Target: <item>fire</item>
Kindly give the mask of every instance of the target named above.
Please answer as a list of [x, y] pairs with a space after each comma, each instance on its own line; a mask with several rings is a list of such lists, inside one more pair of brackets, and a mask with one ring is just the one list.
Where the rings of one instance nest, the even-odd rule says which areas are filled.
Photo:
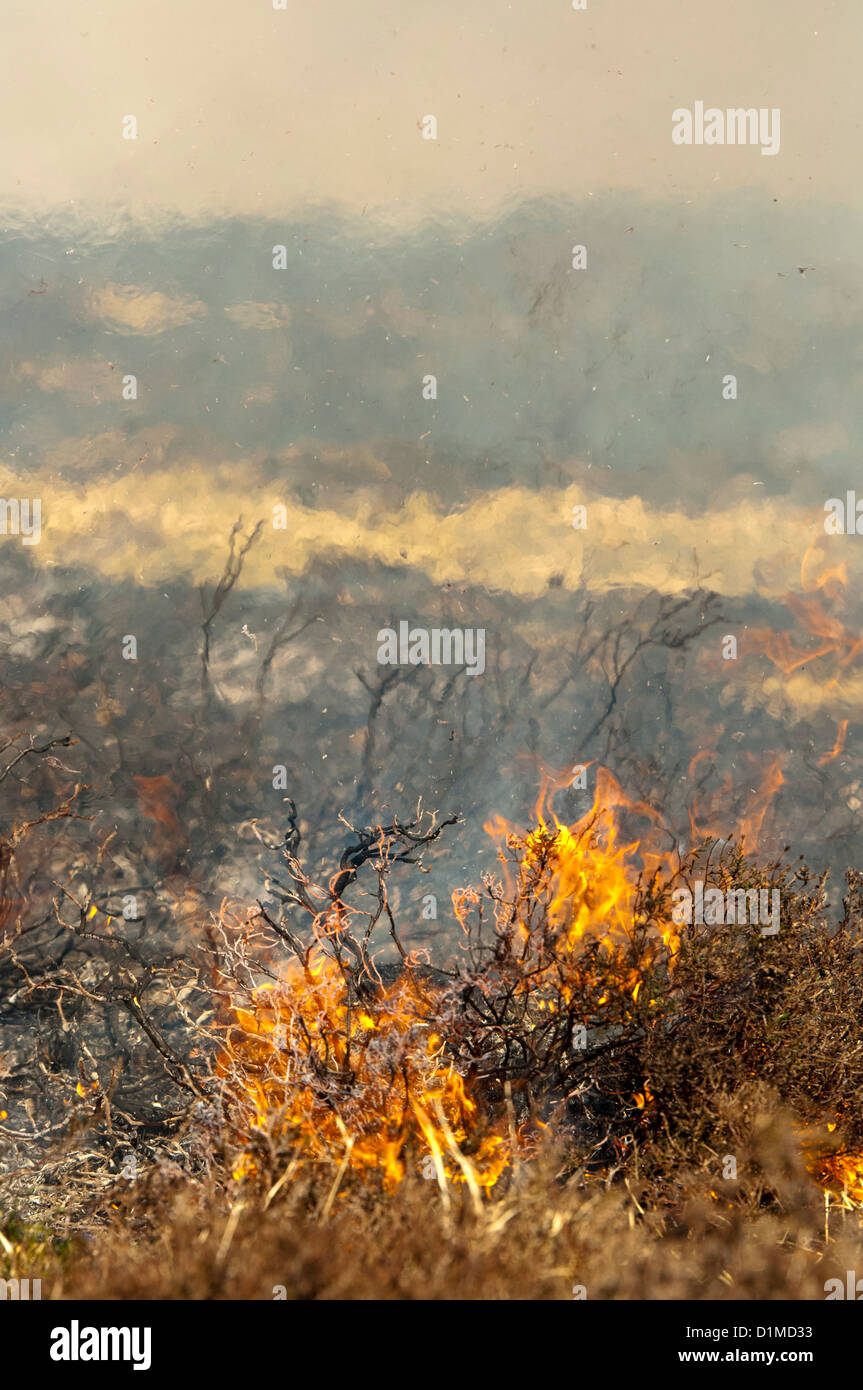
[[[513, 876], [511, 862], [501, 853], [508, 889], [518, 917], [520, 907], [535, 898], [541, 900], [551, 929], [560, 935], [571, 958], [575, 961], [586, 946], [595, 942], [607, 959], [632, 946], [637, 934], [645, 933], [660, 943], [668, 959], [673, 959], [680, 942], [670, 915], [653, 916], [648, 923], [638, 909], [639, 887], [654, 876], [670, 872], [670, 854], [656, 842], [665, 829], [653, 807], [628, 799], [611, 773], [601, 765], [597, 770], [596, 789], [592, 810], [571, 826], [563, 824], [550, 807], [554, 793], [565, 784], [565, 779], [547, 775], [535, 810], [537, 828], [524, 839], [502, 817], [496, 817], [484, 827], [500, 846], [517, 852], [517, 873]], [[623, 814], [648, 820], [652, 842], [622, 837]], [[630, 993], [636, 998], [642, 977], [636, 973], [630, 981]], [[524, 939], [531, 933], [528, 922], [518, 920]]]
[[[541, 1126], [536, 1120], [517, 1129], [511, 1117], [486, 1111], [468, 1079], [469, 1065], [457, 1062], [445, 1019], [452, 1017], [453, 993], [430, 981], [409, 957], [397, 979], [384, 984], [373, 967], [360, 998], [337, 957], [348, 906], [340, 901], [314, 921], [316, 941], [303, 960], [294, 959], [272, 983], [257, 988], [234, 1011], [216, 1067], [228, 1095], [232, 1129], [243, 1150], [234, 1170], [238, 1178], [257, 1173], [267, 1142], [279, 1137], [294, 1142], [300, 1163], [326, 1162], [378, 1177], [390, 1189], [403, 1179], [409, 1164], [438, 1180], [465, 1181], [474, 1190], [491, 1189], [518, 1153], [528, 1154]], [[567, 827], [549, 809], [561, 779], [547, 779], [536, 810], [537, 827], [523, 838], [499, 818], [485, 828], [516, 853], [504, 858], [507, 885], [497, 903], [501, 923], [515, 924], [515, 960], [522, 973], [515, 990], [532, 1014], [550, 1029], [575, 998], [594, 1001], [584, 1020], [588, 1024], [605, 1004], [632, 1011], [649, 970], [672, 964], [679, 942], [669, 911], [647, 915], [639, 906], [641, 888], [667, 864], [669, 855], [654, 844], [662, 825], [650, 806], [629, 801], [608, 770], [599, 767], [593, 809], [579, 821]], [[648, 820], [648, 839], [632, 840], [622, 834], [623, 815]], [[476, 894], [452, 897], [462, 923]]]
[[[832, 1152], [826, 1145], [822, 1137], [809, 1131], [802, 1131], [800, 1135], [801, 1148], [806, 1168], [810, 1175], [828, 1196], [846, 1210], [863, 1206], [863, 1153], [852, 1152], [843, 1147]], [[836, 1127], [836, 1123], [828, 1123], [827, 1130], [833, 1132]]]
[[824, 1157], [810, 1170], [824, 1190], [847, 1207], [863, 1207], [863, 1154], [840, 1153]]
[[[336, 1188], [347, 1169], [393, 1190], [411, 1170], [440, 1183], [464, 1182], [475, 1199], [493, 1189], [517, 1158], [529, 1156], [541, 1126], [535, 1117], [517, 1126], [511, 1102], [491, 1101], [479, 1078], [495, 1073], [496, 1049], [507, 1054], [514, 1028], [529, 1038], [541, 1065], [550, 1048], [582, 1047], [588, 1030], [613, 1029], [655, 1007], [673, 983], [681, 936], [671, 914], [669, 890], [677, 872], [675, 840], [651, 806], [627, 798], [611, 772], [599, 766], [593, 807], [572, 825], [560, 821], [551, 804], [567, 779], [546, 775], [535, 811], [535, 828], [525, 834], [499, 816], [484, 827], [499, 845], [500, 876], [486, 878], [486, 895], [473, 888], [452, 894], [470, 965], [437, 977], [404, 952], [401, 972], [386, 981], [363, 951], [363, 968], [344, 966], [353, 908], [335, 893], [328, 907], [313, 916], [314, 940], [269, 983], [250, 990], [241, 1005], [235, 1002], [217, 1064], [238, 1149], [235, 1178], [262, 1175], [278, 1142], [293, 1152], [292, 1166], [327, 1165], [337, 1171]], [[806, 1152], [810, 1170], [826, 1190], [863, 1204], [863, 1157], [825, 1153], [824, 1146]], [[742, 829], [755, 840], [783, 778], [777, 762], [762, 773]], [[483, 1045], [474, 1046], [464, 1000], [473, 990], [490, 1006]], [[469, 956], [473, 928], [490, 900], [494, 919], [478, 956]], [[649, 1077], [630, 1102], [645, 1124], [657, 1111]], [[691, 813], [693, 833], [706, 834], [700, 811]], [[703, 749], [690, 770], [711, 755]]]
[[635, 1104], [638, 1109], [646, 1110], [654, 1100], [648, 1081], [645, 1080], [644, 1091], [637, 1093], [634, 1097]]
[[[785, 594], [784, 603], [799, 625], [814, 641], [814, 645], [804, 648], [797, 645], [789, 632], [777, 632], [767, 629], [754, 629], [749, 632], [747, 642], [752, 649], [763, 652], [787, 676], [797, 669], [831, 654], [835, 656], [840, 671], [853, 663], [863, 649], [863, 639], [849, 630], [837, 615], [847, 586], [847, 573], [845, 563], [828, 568], [822, 560], [821, 572], [815, 572], [817, 546], [812, 541], [807, 548], [802, 559], [800, 580], [803, 594]], [[827, 688], [838, 683], [838, 673], [826, 684]], [[829, 612], [825, 599], [836, 612]]]
[[[747, 806], [737, 819], [736, 837], [751, 854], [758, 846], [764, 824], [776, 796], [785, 781], [779, 757], [775, 755], [764, 769], [753, 755], [745, 753], [738, 756], [749, 768]], [[689, 810], [690, 831], [694, 844], [706, 838], [722, 838], [727, 836], [729, 808], [733, 794], [733, 779], [730, 771], [726, 771], [722, 783], [709, 796], [702, 794], [695, 796]], [[694, 782], [699, 764], [716, 756], [711, 750], [703, 749], [689, 762], [688, 777]]]
[[843, 718], [838, 725], [836, 738], [833, 749], [818, 759], [818, 766], [823, 766], [834, 760], [843, 752], [846, 738], [849, 721], [847, 718]]
[[[433, 1027], [440, 991], [419, 980], [410, 968], [361, 1007], [352, 1002], [345, 976], [337, 961], [318, 943], [309, 954], [305, 967], [293, 961], [277, 982], [254, 990], [249, 1008], [237, 1008], [217, 1065], [232, 1099], [233, 1126], [239, 1139], [256, 1131], [294, 1138], [303, 1162], [345, 1162], [354, 1170], [379, 1172], [386, 1189], [403, 1180], [407, 1162], [428, 1159], [450, 1180], [465, 1181], [465, 1165], [479, 1189], [492, 1187], [511, 1157], [507, 1139], [486, 1124], [479, 1125], [478, 1109]], [[258, 1169], [252, 1150], [240, 1157], [234, 1176], [248, 1176]]]

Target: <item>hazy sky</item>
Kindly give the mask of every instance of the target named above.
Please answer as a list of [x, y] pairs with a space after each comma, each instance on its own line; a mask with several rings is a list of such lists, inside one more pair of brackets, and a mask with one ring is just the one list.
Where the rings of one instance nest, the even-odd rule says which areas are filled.
[[[709, 747], [744, 796], [762, 783], [747, 761], [783, 766], [792, 816], [818, 839], [826, 776], [848, 781], [829, 807], [843, 836], [860, 808], [857, 740], [863, 541], [823, 533], [823, 502], [858, 485], [863, 424], [863, 220], [860, 212], [862, 0], [588, 0], [585, 12], [565, 0], [290, 0], [284, 12], [265, 0], [4, 0], [0, 81], [0, 496], [42, 498], [43, 539], [29, 551], [12, 534], [0, 548], [4, 661], [51, 632], [75, 680], [103, 680], [93, 742], [116, 707], [140, 733], [140, 775], [162, 775], [172, 759], [178, 725], [168, 700], [155, 747], [148, 703], [130, 685], [117, 644], [146, 615], [140, 680], [168, 682], [179, 710], [199, 678], [197, 585], [219, 579], [233, 523], [264, 528], [218, 626], [223, 687], [242, 708], [257, 647], [297, 603], [312, 623], [272, 673], [274, 749], [288, 713], [312, 788], [330, 768], [337, 790], [356, 781], [369, 693], [355, 672], [376, 669], [376, 630], [398, 618], [488, 627], [492, 670], [536, 675], [547, 709], [519, 696], [502, 714], [484, 712], [495, 683], [478, 684], [473, 765], [429, 705], [434, 754], [398, 742], [399, 701], [383, 761], [395, 793], [429, 793], [469, 767], [469, 800], [498, 808], [535, 789], [533, 764], [519, 783], [510, 766], [528, 747], [556, 766], [584, 755], [592, 669], [567, 694], [584, 587], [597, 624], [627, 622], [640, 603], [702, 587], [716, 592], [742, 659], [724, 661], [712, 626], [683, 672], [673, 634], [662, 662], [632, 666], [632, 707], [620, 696], [646, 767], [677, 790], [692, 752]], [[695, 104], [780, 111], [780, 149], [673, 144], [672, 112]], [[572, 246], [589, 246], [589, 268], [572, 266]], [[590, 509], [586, 532], [571, 524], [579, 505]], [[422, 138], [424, 117], [437, 118], [438, 139]], [[123, 139], [124, 118], [137, 119], [138, 139]], [[286, 529], [273, 528], [273, 505], [285, 506]], [[842, 735], [842, 760], [821, 761]]]
[[[396, 222], [428, 216], [493, 213], [504, 202], [543, 192], [579, 198], [595, 189], [630, 188], [655, 199], [685, 200], [755, 184], [782, 199], [861, 201], [859, 67], [863, 14], [858, 0], [589, 0], [586, 11], [573, 11], [570, 0], [434, 0], [330, 0], [273, 11], [272, 0], [6, 0], [0, 102], [0, 196], [5, 204], [30, 213], [72, 204], [87, 217], [104, 218], [108, 207], [142, 219], [158, 210], [197, 217], [225, 213], [269, 216], [330, 199], [355, 212], [376, 210]], [[753, 148], [693, 149], [671, 145], [671, 111], [699, 100], [718, 106], [780, 107], [782, 148], [774, 159]], [[418, 123], [429, 113], [440, 122], [437, 142], [422, 140]], [[138, 140], [121, 139], [121, 121], [129, 113], [139, 120]]]
[[[675, 592], [703, 582], [730, 596], [780, 596], [794, 585], [824, 501], [857, 477], [861, 420], [860, 99], [856, 68], [863, 23], [859, 2], [787, 0], [590, 0], [584, 12], [566, 0], [322, 3], [273, 10], [272, 0], [10, 1], [3, 12], [5, 72], [0, 87], [0, 198], [12, 231], [0, 246], [0, 294], [10, 329], [0, 362], [4, 496], [40, 485], [47, 527], [35, 562], [51, 566], [80, 553], [105, 575], [152, 585], [178, 573], [199, 581], [220, 565], [228, 529], [239, 514], [267, 519], [267, 538], [248, 560], [246, 583], [280, 582], [328, 551], [371, 565], [413, 568], [433, 585], [469, 584], [530, 599], [548, 587], [635, 585]], [[781, 110], [781, 149], [771, 158], [755, 147], [677, 147], [671, 139], [673, 109], [696, 103]], [[841, 537], [829, 550], [848, 564], [855, 592], [863, 557]], [[590, 244], [590, 273], [572, 274], [569, 246], [581, 237]], [[270, 248], [280, 226], [291, 257], [286, 274], [273, 270]], [[423, 372], [441, 375], [441, 399], [431, 406], [419, 393]], [[719, 389], [725, 370], [740, 375], [740, 402], [725, 404]], [[590, 531], [572, 531], [571, 506], [590, 500]], [[287, 534], [270, 530], [271, 506], [286, 501]], [[139, 398], [119, 399], [126, 371], [140, 376]], [[421, 138], [424, 116], [437, 117], [439, 139]], [[138, 119], [138, 139], [122, 139], [126, 116]], [[90, 223], [91, 236], [74, 237], [76, 213]]]

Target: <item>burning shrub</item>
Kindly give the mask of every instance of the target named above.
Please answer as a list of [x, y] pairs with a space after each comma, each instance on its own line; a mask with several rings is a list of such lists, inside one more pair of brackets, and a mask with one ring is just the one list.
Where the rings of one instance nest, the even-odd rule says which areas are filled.
[[[430, 1159], [440, 1180], [463, 1178], [466, 1170], [479, 1186], [492, 1185], [506, 1160], [504, 1135], [478, 1131], [477, 1109], [438, 1032], [443, 992], [409, 967], [385, 986], [382, 980], [360, 1000], [339, 962], [316, 944], [302, 964], [291, 961], [278, 981], [255, 990], [248, 1008], [239, 1008], [217, 1063], [229, 1096], [233, 1128], [239, 1138], [264, 1130], [270, 1145], [288, 1146], [298, 1161], [349, 1163], [354, 1170], [378, 1172], [388, 1189], [403, 1178], [408, 1158]], [[249, 1175], [261, 1161], [254, 1145], [235, 1168], [238, 1176]]]
[[[429, 1165], [442, 1186], [449, 1178], [467, 1181], [474, 1192], [495, 1182], [508, 1157], [508, 1138], [481, 1109], [456, 1066], [441, 1026], [446, 1014], [447, 977], [403, 949], [387, 899], [387, 878], [396, 862], [418, 863], [422, 852], [453, 819], [424, 827], [420, 820], [366, 830], [345, 853], [326, 890], [310, 882], [295, 855], [300, 836], [293, 817], [284, 856], [293, 887], [273, 886], [284, 904], [302, 910], [311, 920], [310, 938], [303, 942], [284, 922], [275, 922], [263, 906], [238, 930], [222, 922], [217, 965], [221, 995], [231, 997], [233, 1018], [223, 1024], [226, 1040], [217, 1060], [231, 1133], [243, 1149], [234, 1168], [235, 1176], [273, 1175], [289, 1152], [293, 1168], [324, 1163], [379, 1176], [387, 1189], [402, 1180], [407, 1162]], [[375, 908], [364, 914], [346, 902], [343, 894], [366, 862], [378, 878]], [[372, 933], [383, 921], [401, 960], [400, 968], [378, 966], [372, 954]], [[291, 949], [293, 956], [274, 971], [259, 936], [263, 924]]]
[[[240, 1150], [234, 1175], [274, 1180], [286, 1167], [326, 1163], [345, 1173], [376, 1174], [391, 1191], [409, 1166], [432, 1165], [428, 1176], [466, 1181], [474, 1195], [508, 1180], [549, 1129], [566, 1140], [568, 1154], [560, 1173], [608, 1181], [618, 1172], [637, 1174], [644, 1200], [667, 1204], [678, 1174], [715, 1169], [717, 1152], [741, 1142], [729, 1120], [740, 1089], [758, 1083], [798, 1117], [809, 1169], [825, 1188], [859, 1199], [863, 1124], [863, 1050], [859, 1044], [863, 961], [859, 878], [854, 876], [839, 929], [828, 924], [824, 883], [778, 862], [759, 868], [734, 844], [699, 846], [682, 860], [659, 847], [661, 829], [649, 807], [626, 800], [612, 776], [600, 768], [595, 807], [572, 827], [562, 824], [540, 803], [537, 829], [525, 836], [498, 822], [503, 873], [453, 897], [464, 938], [458, 956], [436, 971], [401, 944], [387, 899], [387, 877], [398, 862], [413, 862], [444, 826], [397, 823], [362, 832], [325, 890], [311, 885], [295, 856], [299, 836], [293, 824], [284, 854], [293, 887], [279, 892], [290, 913], [300, 907], [312, 926], [306, 942], [261, 906], [242, 930], [223, 931], [222, 964], [234, 962], [219, 991], [231, 1005], [218, 1064], [234, 1146]], [[670, 901], [676, 887], [696, 879], [725, 894], [767, 891], [782, 898], [781, 930], [764, 935], [753, 922], [676, 925]], [[373, 909], [361, 914], [344, 896], [365, 863], [378, 877]], [[372, 933], [386, 923], [401, 964], [377, 966]], [[275, 959], [263, 931], [291, 948], [288, 966]], [[650, 822], [641, 840], [621, 834], [627, 820]]]
[[[196, 1209], [202, 1183], [227, 1222], [195, 1286], [218, 1293], [234, 1208], [258, 1213], [277, 1245], [276, 1198], [290, 1223], [332, 1221], [350, 1243], [393, 1212], [387, 1247], [415, 1250], [408, 1233], [430, 1195], [455, 1265], [477, 1259], [488, 1296], [501, 1296], [517, 1260], [499, 1232], [519, 1229], [520, 1202], [532, 1202], [552, 1232], [539, 1297], [558, 1288], [558, 1264], [594, 1268], [595, 1289], [619, 1290], [620, 1269], [601, 1255], [599, 1210], [615, 1212], [618, 1248], [638, 1248], [624, 1286], [644, 1297], [657, 1243], [695, 1239], [718, 1260], [726, 1239], [740, 1243], [740, 1257], [721, 1256], [742, 1288], [755, 1287], [759, 1259], [793, 1231], [795, 1278], [810, 1286], [809, 1255], [818, 1249], [822, 1186], [830, 1209], [863, 1205], [863, 876], [851, 873], [842, 922], [831, 923], [824, 881], [784, 862], [760, 864], [729, 841], [704, 843], [682, 858], [648, 805], [628, 801], [610, 774], [600, 768], [593, 809], [571, 826], [553, 816], [550, 783], [529, 834], [496, 821], [501, 867], [453, 898], [462, 938], [452, 958], [435, 966], [402, 942], [390, 901], [389, 879], [401, 865], [422, 867], [423, 853], [456, 818], [420, 817], [356, 831], [325, 887], [312, 881], [297, 858], [300, 841], [294, 808], [268, 898], [243, 920], [224, 910], [206, 930], [206, 950], [160, 957], [112, 915], [107, 895], [64, 891], [28, 931], [24, 914], [6, 944], [10, 1004], [61, 1019], [63, 1051], [32, 1053], [62, 1111], [43, 1125], [43, 1136], [62, 1133], [67, 1147], [46, 1165], [44, 1183], [76, 1182], [75, 1212], [152, 1236], [171, 1192]], [[680, 888], [699, 884], [721, 894], [780, 894], [779, 931], [764, 933], [753, 921], [677, 923], [672, 905]], [[356, 1286], [309, 1236], [316, 1267], [296, 1277], [311, 1292]], [[29, 1057], [20, 1061], [5, 1094], [21, 1106]], [[675, 1288], [676, 1255], [664, 1245], [666, 1284]], [[454, 1273], [425, 1271], [435, 1288], [450, 1288]], [[473, 1225], [460, 1247], [461, 1193]], [[788, 1293], [792, 1274], [777, 1265], [775, 1285]], [[565, 1235], [569, 1221], [586, 1233], [582, 1247]], [[131, 1148], [141, 1166], [118, 1178]], [[0, 1115], [0, 1133], [26, 1135]], [[230, 1176], [245, 1183], [240, 1204]]]
[[[527, 838], [505, 832], [504, 883], [488, 876], [483, 890], [456, 894], [455, 907], [464, 935], [460, 957], [436, 972], [401, 944], [387, 900], [388, 873], [437, 837], [442, 825], [423, 832], [417, 821], [364, 831], [325, 890], [312, 886], [295, 856], [298, 839], [294, 821], [284, 855], [294, 888], [279, 895], [290, 911], [299, 907], [311, 920], [311, 940], [304, 942], [262, 907], [229, 941], [223, 923], [221, 969], [231, 960], [230, 983], [219, 989], [234, 1005], [218, 1062], [232, 1133], [242, 1149], [234, 1174], [274, 1176], [289, 1149], [293, 1164], [326, 1159], [356, 1171], [379, 1173], [390, 1188], [403, 1177], [408, 1160], [431, 1165], [439, 1182], [464, 1179], [474, 1193], [492, 1187], [517, 1159], [533, 1153], [553, 1112], [568, 1102], [571, 1120], [576, 1100], [597, 1144], [601, 1137], [593, 1110], [609, 1110], [595, 1086], [596, 1059], [610, 1050], [625, 1052], [645, 1012], [658, 1009], [667, 989], [678, 941], [658, 860], [636, 842], [618, 843], [617, 807], [643, 816], [648, 808], [629, 805], [610, 775], [602, 770], [594, 810], [572, 829], [545, 817]], [[376, 905], [358, 928], [359, 912], [343, 898], [363, 862], [377, 874]], [[401, 963], [396, 970], [374, 964], [371, 933], [381, 921], [388, 923]], [[293, 950], [288, 967], [275, 965], [259, 938], [267, 928]], [[619, 1100], [623, 1116], [637, 1105], [632, 1067]]]
[[562, 824], [539, 804], [537, 829], [523, 837], [501, 822], [489, 828], [503, 840], [504, 881], [487, 876], [484, 895], [474, 891], [455, 895], [455, 909], [464, 933], [464, 958], [457, 968], [457, 1005], [447, 1021], [463, 1064], [499, 1089], [513, 1082], [527, 1109], [570, 1093], [599, 1056], [612, 1047], [621, 1047], [644, 1013], [659, 1009], [667, 990], [679, 943], [668, 900], [673, 871], [639, 841], [619, 844], [618, 807], [640, 816], [647, 809], [627, 802], [611, 774], [600, 768], [595, 802], [591, 812], [571, 828]]

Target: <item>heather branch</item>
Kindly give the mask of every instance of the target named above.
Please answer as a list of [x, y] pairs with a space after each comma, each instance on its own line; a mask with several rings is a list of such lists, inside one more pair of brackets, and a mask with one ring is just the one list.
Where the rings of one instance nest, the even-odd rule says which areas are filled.
[[236, 550], [236, 538], [242, 524], [242, 516], [233, 525], [229, 539], [229, 553], [223, 573], [208, 600], [205, 585], [199, 586], [203, 616], [202, 629], [203, 639], [201, 655], [202, 667], [202, 689], [206, 692], [209, 686], [210, 633], [212, 625], [241, 575], [246, 555], [257, 539], [264, 524], [260, 519], [240, 548]]

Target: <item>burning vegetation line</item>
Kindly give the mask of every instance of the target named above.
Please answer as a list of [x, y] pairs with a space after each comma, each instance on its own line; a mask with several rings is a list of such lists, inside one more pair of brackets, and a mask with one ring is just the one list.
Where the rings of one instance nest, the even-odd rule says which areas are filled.
[[[795, 1157], [827, 1193], [832, 1209], [863, 1204], [863, 875], [850, 871], [843, 919], [831, 920], [822, 878], [780, 860], [761, 864], [729, 840], [696, 845], [684, 857], [651, 805], [627, 798], [608, 770], [597, 768], [595, 804], [575, 824], [563, 824], [551, 807], [561, 779], [545, 784], [529, 834], [498, 819], [488, 825], [499, 847], [496, 870], [452, 898], [461, 936], [452, 960], [434, 968], [403, 934], [390, 898], [390, 877], [404, 867], [422, 871], [424, 855], [459, 818], [422, 815], [355, 831], [328, 880], [314, 882], [301, 866], [298, 815], [291, 804], [279, 871], [268, 882], [269, 903], [242, 917], [224, 908], [214, 923], [199, 909], [205, 949], [192, 960], [185, 951], [158, 965], [148, 942], [129, 935], [92, 887], [61, 886], [52, 867], [41, 898], [35, 856], [41, 836], [83, 828], [70, 801], [6, 831], [0, 940], [4, 1012], [56, 1010], [73, 1065], [43, 1074], [63, 1113], [35, 1135], [18, 1114], [23, 1084], [17, 1071], [0, 1096], [0, 1137], [14, 1148], [65, 1129], [104, 1136], [109, 1155], [146, 1127], [182, 1125], [203, 1160], [280, 1200], [298, 1184], [310, 1185], [320, 1220], [333, 1218], [359, 1187], [392, 1192], [417, 1175], [434, 1181], [448, 1210], [461, 1194], [473, 1209], [517, 1186], [525, 1159], [551, 1163], [560, 1182], [605, 1186], [625, 1178], [636, 1212], [661, 1211], [683, 1198], [682, 1166], [709, 1179], [711, 1198], [725, 1212], [760, 1184], [752, 1116], [777, 1105], [798, 1124]], [[766, 935], [750, 920], [676, 922], [673, 897], [681, 884], [729, 895], [780, 894], [780, 931]], [[109, 1050], [127, 1035], [150, 1057], [142, 1071], [149, 1093], [132, 1112], [119, 1084], [123, 1060]], [[726, 1187], [712, 1168], [730, 1156], [752, 1177]], [[778, 779], [766, 776], [756, 785], [758, 830]], [[112, 1032], [98, 1033], [100, 1015], [109, 1015]], [[384, 942], [397, 965], [382, 963]]]
[[[517, 1156], [530, 1153], [547, 1127], [532, 1092], [570, 1084], [586, 1060], [583, 1043], [590, 1028], [600, 1049], [604, 1035], [632, 1019], [642, 986], [657, 973], [669, 974], [679, 939], [669, 912], [654, 893], [660, 865], [639, 842], [620, 843], [615, 813], [624, 804], [637, 815], [649, 809], [627, 802], [613, 778], [601, 768], [595, 808], [571, 829], [538, 809], [539, 827], [525, 838], [504, 829], [504, 883], [488, 876], [484, 893], [456, 893], [453, 903], [463, 932], [462, 957], [450, 972], [433, 972], [419, 954], [405, 952], [387, 898], [387, 876], [397, 862], [417, 863], [419, 854], [455, 817], [423, 831], [418, 821], [363, 831], [324, 890], [310, 883], [297, 860], [298, 833], [293, 815], [284, 853], [291, 888], [274, 881], [286, 906], [306, 912], [312, 933], [306, 942], [261, 907], [245, 927], [264, 921], [294, 954], [266, 984], [248, 987], [223, 1025], [225, 1042], [217, 1061], [237, 1142], [246, 1141], [233, 1171], [246, 1178], [265, 1168], [273, 1145], [291, 1139], [310, 1163], [327, 1160], [379, 1175], [387, 1188], [402, 1180], [408, 1163], [428, 1165], [439, 1179], [465, 1182], [472, 1196], [495, 1185]], [[388, 925], [403, 965], [396, 977], [384, 981], [371, 953], [371, 935], [380, 922]], [[377, 875], [376, 907], [364, 914], [344, 899], [364, 863]], [[516, 1125], [498, 1092], [513, 1081], [521, 1094]], [[491, 913], [491, 934], [483, 935], [485, 913]]]
[[[273, 1184], [289, 1161], [308, 1172], [322, 1167], [338, 1173], [325, 1201], [329, 1210], [348, 1172], [393, 1191], [411, 1170], [447, 1186], [463, 1183], [472, 1203], [502, 1184], [551, 1137], [564, 1144], [563, 1170], [608, 1179], [637, 1156], [645, 1171], [658, 1160], [664, 1130], [684, 1143], [688, 1111], [698, 1115], [719, 1055], [728, 1058], [729, 1076], [774, 1077], [786, 1101], [811, 1125], [803, 1150], [811, 1176], [850, 1204], [863, 1199], [853, 1135], [863, 1138], [863, 1117], [852, 1123], [844, 1100], [826, 1089], [814, 1064], [784, 1070], [791, 1049], [787, 992], [810, 971], [833, 981], [837, 961], [855, 978], [862, 966], [859, 927], [829, 935], [822, 920], [824, 879], [809, 892], [806, 872], [772, 864], [760, 870], [730, 843], [696, 845], [682, 861], [661, 819], [648, 804], [628, 799], [608, 770], [599, 767], [594, 805], [575, 825], [562, 824], [550, 807], [562, 780], [548, 779], [536, 807], [536, 828], [525, 835], [498, 817], [486, 827], [498, 843], [499, 872], [452, 896], [461, 935], [460, 951], [445, 971], [400, 941], [388, 896], [388, 877], [398, 863], [421, 865], [422, 852], [456, 817], [390, 824], [358, 833], [325, 888], [310, 881], [298, 860], [299, 834], [293, 809], [283, 854], [288, 882], [270, 881], [286, 912], [279, 921], [264, 908], [221, 927], [235, 964], [218, 982], [219, 995], [231, 1003], [220, 1021], [217, 1069], [229, 1117], [235, 1178]], [[360, 909], [346, 898], [364, 867], [376, 880], [370, 908]], [[402, 963], [398, 969], [376, 965], [378, 930], [388, 933]], [[681, 886], [703, 908], [718, 893], [726, 913], [679, 913]], [[765, 900], [772, 914], [767, 931], [757, 929], [760, 917], [727, 909]], [[768, 777], [757, 811], [756, 831], [779, 781]], [[704, 1081], [698, 1073], [699, 1047], [706, 1048]], [[272, 953], [279, 943], [290, 951], [287, 961]], [[695, 1131], [708, 1143], [707, 1120]]]

